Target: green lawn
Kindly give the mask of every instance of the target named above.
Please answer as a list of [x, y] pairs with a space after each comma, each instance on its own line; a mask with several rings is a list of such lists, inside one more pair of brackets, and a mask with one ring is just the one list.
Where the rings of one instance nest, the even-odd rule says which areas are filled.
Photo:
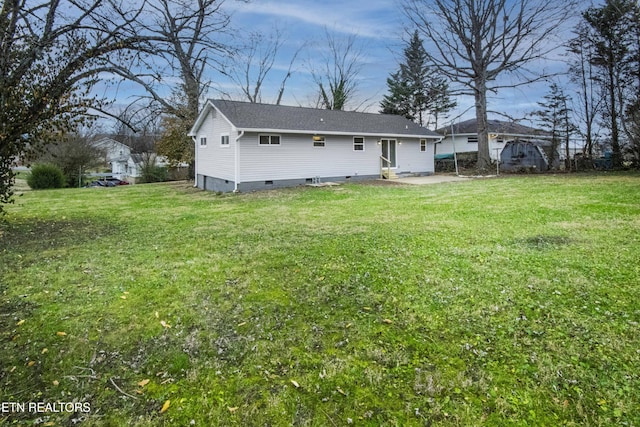
[[0, 222], [0, 402], [79, 402], [89, 412], [0, 412], [0, 425], [80, 425], [273, 426], [415, 425], [462, 426], [640, 425], [640, 175], [603, 175], [513, 177], [425, 186], [355, 185], [316, 189], [306, 188], [223, 196], [196, 190], [185, 183], [24, 192]]

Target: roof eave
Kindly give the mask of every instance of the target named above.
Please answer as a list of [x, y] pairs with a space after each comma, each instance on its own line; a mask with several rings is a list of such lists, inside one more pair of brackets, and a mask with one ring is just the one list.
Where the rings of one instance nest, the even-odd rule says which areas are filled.
[[440, 139], [443, 137], [439, 135], [409, 134], [393, 133], [360, 132], [348, 131], [336, 131], [314, 130], [292, 129], [277, 129], [255, 128], [238, 127], [239, 131], [249, 132], [266, 133], [303, 134], [339, 135], [342, 136], [371, 136], [375, 137], [406, 138], [435, 139]]

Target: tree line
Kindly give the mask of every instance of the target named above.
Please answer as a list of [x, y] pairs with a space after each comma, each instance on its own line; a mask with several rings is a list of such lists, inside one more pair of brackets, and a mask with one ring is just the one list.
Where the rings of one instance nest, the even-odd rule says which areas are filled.
[[[200, 101], [209, 89], [212, 71], [231, 77], [248, 102], [263, 102], [262, 89], [283, 44], [283, 33], [276, 29], [272, 34], [251, 33], [244, 44], [233, 39], [232, 20], [220, 0], [158, 0], [126, 3], [113, 0], [5, 0], [0, 5], [0, 209], [12, 199], [13, 164], [17, 158], [40, 152], [49, 134], [71, 132], [103, 115], [114, 115], [109, 96], [96, 96], [96, 88], [110, 94], [125, 82], [138, 86], [140, 95], [118, 120], [133, 131], [146, 121], [160, 120], [161, 135], [156, 148], [177, 162], [193, 161], [193, 144], [185, 135], [200, 111]], [[551, 86], [552, 93], [541, 104], [540, 121], [557, 133], [560, 141], [579, 131], [585, 141], [585, 155], [591, 155], [596, 142], [605, 138], [612, 149], [614, 166], [620, 166], [626, 151], [640, 158], [640, 30], [638, 6], [634, 0], [610, 0], [584, 10], [569, 43], [557, 43], [557, 38], [581, 2], [574, 0], [403, 0], [401, 5], [407, 19], [410, 36], [397, 69], [387, 80], [388, 91], [379, 106], [382, 113], [400, 114], [433, 129], [455, 106], [454, 96], [472, 96], [478, 125], [478, 169], [487, 170], [490, 166], [487, 122], [488, 108], [487, 93], [496, 93], [504, 87], [502, 76], [515, 76], [516, 85], [526, 85], [555, 76], [531, 71], [530, 65], [560, 48], [565, 48], [573, 87]], [[355, 36], [340, 38], [326, 30], [323, 53], [309, 69], [316, 89], [315, 105], [321, 108], [339, 109], [352, 108], [366, 51]], [[305, 43], [290, 58], [288, 71], [282, 75], [275, 103], [279, 104]], [[161, 90], [172, 80], [172, 93]]]

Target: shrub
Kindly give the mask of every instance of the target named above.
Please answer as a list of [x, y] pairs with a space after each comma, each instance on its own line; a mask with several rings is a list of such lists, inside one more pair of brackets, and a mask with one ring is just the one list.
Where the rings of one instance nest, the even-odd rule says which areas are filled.
[[31, 189], [42, 189], [63, 188], [65, 184], [65, 176], [60, 168], [52, 164], [38, 164], [33, 167], [30, 174], [27, 178], [27, 183]]
[[141, 171], [141, 177], [140, 182], [145, 183], [162, 182], [168, 180], [168, 170], [166, 167], [155, 165], [143, 165]]

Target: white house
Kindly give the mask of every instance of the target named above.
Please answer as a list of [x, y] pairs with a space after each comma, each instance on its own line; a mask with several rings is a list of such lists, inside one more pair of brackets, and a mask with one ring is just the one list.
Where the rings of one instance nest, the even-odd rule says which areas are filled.
[[111, 138], [105, 137], [94, 142], [93, 145], [105, 153], [105, 162], [111, 166], [111, 172], [114, 177], [120, 179], [125, 180], [130, 176], [137, 176], [137, 169], [132, 171], [131, 167], [135, 165], [131, 158], [131, 148], [125, 144], [122, 143]]
[[314, 182], [359, 180], [379, 178], [383, 172], [386, 177], [390, 168], [391, 177], [402, 174], [426, 175], [434, 173], [434, 144], [441, 136], [399, 116], [219, 100], [208, 100], [188, 135], [194, 139], [196, 184], [199, 188], [215, 191], [248, 191], [260, 189], [291, 186]]
[[[141, 177], [142, 167], [145, 161], [152, 160], [156, 165], [161, 166], [168, 167], [169, 163], [165, 156], [157, 156], [153, 153], [133, 153], [131, 148], [125, 144], [108, 137], [105, 137], [93, 142], [93, 145], [105, 153], [105, 162], [111, 166], [111, 175], [116, 178], [134, 183]], [[179, 164], [180, 167], [186, 168], [188, 164]]]
[[[522, 140], [530, 141], [544, 139], [549, 139], [548, 134], [543, 131], [526, 126], [511, 122], [490, 119], [487, 123], [489, 134], [489, 148], [491, 159], [494, 160], [499, 159], [504, 148], [507, 142], [511, 141]], [[436, 156], [442, 156], [455, 153], [463, 153], [478, 152], [478, 146], [477, 119], [469, 120], [438, 129], [437, 132], [444, 135], [444, 139], [436, 146]]]

